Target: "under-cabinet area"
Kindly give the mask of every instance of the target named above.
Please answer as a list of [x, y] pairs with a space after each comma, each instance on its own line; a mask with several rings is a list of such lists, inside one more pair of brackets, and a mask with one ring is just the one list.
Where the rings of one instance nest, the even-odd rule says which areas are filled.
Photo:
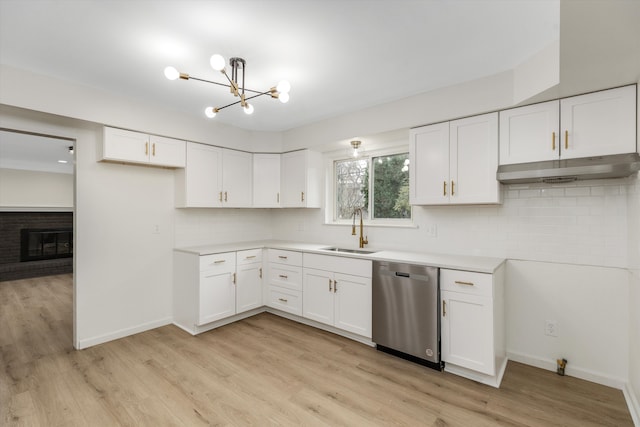
[[[431, 266], [436, 281], [440, 270], [441, 287], [427, 303], [432, 305], [430, 310], [442, 317], [434, 326], [442, 328], [442, 341], [432, 352], [441, 352], [445, 370], [495, 387], [499, 386], [506, 365], [502, 299], [504, 259], [477, 257], [431, 257], [427, 254], [381, 251], [364, 254], [344, 254], [329, 250], [322, 245], [267, 241], [232, 245], [181, 248], [174, 251], [173, 312], [175, 325], [194, 335], [266, 311], [373, 346], [377, 344], [372, 337], [372, 320], [375, 315], [372, 300], [373, 260], [407, 261]], [[390, 291], [381, 298], [395, 298]], [[405, 358], [403, 350], [393, 353]], [[411, 331], [393, 331], [405, 335]], [[394, 315], [402, 316], [401, 310]]]

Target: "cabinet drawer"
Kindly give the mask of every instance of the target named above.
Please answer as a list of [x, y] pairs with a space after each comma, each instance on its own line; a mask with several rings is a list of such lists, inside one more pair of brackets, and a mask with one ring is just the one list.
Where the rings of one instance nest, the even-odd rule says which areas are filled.
[[270, 285], [268, 288], [268, 297], [267, 306], [274, 308], [300, 316], [302, 316], [302, 303], [301, 292]]
[[289, 251], [274, 249], [269, 249], [269, 262], [298, 266], [302, 266], [302, 253], [300, 252]]
[[235, 271], [236, 256], [236, 252], [226, 252], [228, 253], [223, 253], [200, 256], [200, 271], [218, 271], [221, 273], [226, 271], [231, 272]]
[[493, 297], [493, 276], [489, 274], [454, 270], [440, 269], [440, 284], [441, 290], [451, 291], [489, 297]]
[[250, 249], [252, 250], [237, 251], [237, 265], [241, 265], [262, 262], [262, 249]]
[[269, 283], [288, 288], [298, 290], [302, 290], [302, 267], [289, 266], [273, 264], [270, 264], [269, 273]]

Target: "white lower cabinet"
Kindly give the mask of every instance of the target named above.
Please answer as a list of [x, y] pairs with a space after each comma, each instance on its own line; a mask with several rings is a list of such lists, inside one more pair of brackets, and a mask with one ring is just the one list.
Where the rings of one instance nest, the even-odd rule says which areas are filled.
[[236, 261], [237, 265], [236, 270], [237, 277], [236, 290], [236, 298], [235, 302], [236, 314], [239, 314], [263, 306], [262, 289], [263, 278], [262, 249], [252, 249], [254, 250], [238, 251], [236, 255]]
[[206, 325], [262, 306], [262, 249], [221, 253], [200, 256], [192, 253], [174, 252], [174, 301], [173, 305], [174, 323], [193, 334], [207, 330]]
[[302, 252], [273, 249], [268, 249], [268, 282], [265, 292], [265, 305], [272, 308], [296, 315], [302, 316]]
[[371, 278], [372, 266], [371, 261], [313, 254], [304, 254], [303, 283], [303, 317], [369, 338], [371, 338]]
[[506, 366], [503, 297], [503, 266], [493, 274], [440, 269], [441, 303], [441, 352], [446, 371], [467, 377], [483, 383], [498, 387]]

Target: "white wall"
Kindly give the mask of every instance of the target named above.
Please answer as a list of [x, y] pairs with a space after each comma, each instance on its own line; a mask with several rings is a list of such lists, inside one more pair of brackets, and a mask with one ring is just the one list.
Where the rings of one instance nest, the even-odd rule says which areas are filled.
[[[139, 166], [97, 163], [97, 146], [101, 143], [102, 127], [96, 124], [0, 105], [0, 127], [22, 130], [75, 139], [76, 157], [74, 272], [74, 299], [75, 315], [74, 346], [81, 348], [171, 322], [171, 290], [173, 233], [173, 174], [171, 170]], [[159, 235], [152, 232], [157, 224], [160, 231]]]
[[73, 174], [56, 173], [0, 168], [0, 208], [65, 208], [69, 210], [73, 210], [73, 194], [74, 178]]
[[272, 238], [272, 217], [277, 214], [273, 210], [263, 209], [176, 209], [175, 214], [175, 247], [185, 247], [209, 244], [222, 244], [246, 241], [267, 240]]

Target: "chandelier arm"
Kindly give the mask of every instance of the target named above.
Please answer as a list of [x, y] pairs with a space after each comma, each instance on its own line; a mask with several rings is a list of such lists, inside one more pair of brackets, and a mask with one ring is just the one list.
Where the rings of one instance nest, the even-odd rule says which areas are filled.
[[[189, 78], [190, 80], [194, 80], [202, 82], [209, 83], [230, 88], [233, 86], [231, 85], [213, 81], [200, 78], [196, 77], [190, 75]], [[266, 94], [270, 93], [270, 91], [262, 92], [255, 90], [245, 88], [245, 91], [260, 95]], [[226, 73], [222, 73], [228, 78], [230, 80]], [[249, 99], [251, 98], [246, 98]]]
[[189, 78], [192, 80], [194, 80], [202, 82], [209, 83], [217, 85], [222, 86], [229, 88], [233, 87], [232, 86], [227, 84], [217, 82], [199, 78], [191, 76]]
[[243, 101], [237, 101], [226, 105], [222, 107], [217, 107], [217, 110], [221, 110], [234, 105], [241, 103]]

